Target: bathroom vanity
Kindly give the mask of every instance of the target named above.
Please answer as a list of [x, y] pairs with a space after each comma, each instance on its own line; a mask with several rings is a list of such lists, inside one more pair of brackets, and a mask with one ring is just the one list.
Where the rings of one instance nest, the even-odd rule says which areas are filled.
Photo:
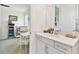
[[79, 38], [74, 39], [70, 38], [64, 36], [59, 34], [57, 35], [46, 33], [37, 33], [35, 34], [36, 42], [36, 53], [39, 54], [78, 54], [79, 52]]

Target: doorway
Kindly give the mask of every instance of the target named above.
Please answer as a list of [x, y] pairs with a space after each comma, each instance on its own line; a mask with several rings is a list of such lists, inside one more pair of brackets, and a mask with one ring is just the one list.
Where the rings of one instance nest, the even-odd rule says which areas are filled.
[[[30, 26], [31, 28], [30, 23], [31, 25], [30, 20], [30, 12], [29, 8], [30, 10], [30, 5], [24, 4], [9, 4], [5, 5], [0, 5], [1, 11], [1, 17], [2, 21], [0, 20], [2, 23], [5, 23], [1, 25], [0, 28], [2, 28], [2, 32], [0, 34], [2, 35], [0, 35], [2, 40], [0, 42], [0, 53], [3, 54], [28, 54], [29, 52], [29, 46], [30, 40], [29, 42], [30, 36]], [[9, 24], [10, 26], [12, 28], [9, 28]], [[10, 30], [12, 30], [11, 34], [10, 31]], [[17, 19], [14, 18], [18, 17], [17, 18]], [[8, 6], [10, 7], [5, 7]], [[11, 19], [10, 17], [11, 15]], [[12, 35], [14, 36], [11, 36]]]

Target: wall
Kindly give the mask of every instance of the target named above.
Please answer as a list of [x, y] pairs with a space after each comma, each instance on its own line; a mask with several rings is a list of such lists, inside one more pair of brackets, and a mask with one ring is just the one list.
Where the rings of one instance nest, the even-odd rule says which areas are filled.
[[35, 50], [36, 46], [36, 41], [34, 36], [36, 32], [37, 32], [41, 31], [43, 27], [45, 27], [44, 23], [45, 25], [45, 16], [46, 18], [45, 13], [45, 5], [31, 5], [31, 35], [30, 46], [31, 50], [30, 48], [30, 53], [35, 53], [36, 51], [35, 52], [36, 48]]
[[[8, 21], [7, 12], [7, 8], [6, 7], [2, 7], [1, 5], [1, 24], [2, 22], [1, 29], [1, 39], [3, 39], [8, 36], [5, 35], [7, 35], [8, 29]], [[3, 36], [3, 34], [4, 34], [4, 35]]]
[[[1, 38], [1, 21], [0, 23], [0, 40]], [[1, 5], [0, 7], [0, 22], [1, 20]]]
[[79, 4], [76, 4], [75, 6], [76, 14], [75, 12], [76, 19], [75, 19], [76, 31], [79, 32]]
[[54, 24], [55, 20], [54, 22], [55, 16], [55, 5], [53, 4], [54, 5], [50, 4], [48, 5], [46, 5], [46, 22], [47, 20], [46, 27], [48, 28], [52, 28], [50, 27], [54, 28]]
[[52, 5], [47, 5], [43, 4], [45, 5], [41, 4], [43, 5], [37, 4], [39, 5], [31, 5], [31, 13], [30, 11], [31, 15], [31, 33], [30, 46], [30, 53], [35, 53], [36, 51], [36, 44], [35, 33], [40, 32], [44, 31], [42, 30], [48, 27], [49, 29], [49, 27], [53, 27], [53, 21], [54, 15], [51, 13], [53, 13], [52, 10], [55, 11], [52, 9]]

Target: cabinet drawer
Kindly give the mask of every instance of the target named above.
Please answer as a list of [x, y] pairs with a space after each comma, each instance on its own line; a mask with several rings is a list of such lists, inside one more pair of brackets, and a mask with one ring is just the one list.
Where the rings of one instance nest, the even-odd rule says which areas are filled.
[[42, 36], [36, 35], [37, 40], [39, 40], [45, 43], [54, 47], [54, 41], [53, 40]]
[[48, 54], [64, 54], [64, 53], [50, 46], [48, 46]]
[[60, 51], [66, 54], [67, 53], [71, 54], [70, 53], [72, 52], [72, 48], [69, 46], [59, 42], [55, 41], [55, 48]]
[[64, 53], [54, 48], [49, 50], [49, 54], [64, 54]]
[[54, 47], [54, 41], [53, 40], [48, 38], [42, 37], [41, 41], [42, 41], [47, 44], [53, 47]]

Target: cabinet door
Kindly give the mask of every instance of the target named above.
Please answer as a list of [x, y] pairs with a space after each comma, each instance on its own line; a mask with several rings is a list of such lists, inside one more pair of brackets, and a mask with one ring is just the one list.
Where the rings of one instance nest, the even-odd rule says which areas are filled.
[[42, 41], [38, 40], [37, 41], [37, 54], [45, 54], [45, 47], [44, 49], [45, 45]]
[[50, 46], [48, 46], [48, 54], [65, 54], [56, 49]]

